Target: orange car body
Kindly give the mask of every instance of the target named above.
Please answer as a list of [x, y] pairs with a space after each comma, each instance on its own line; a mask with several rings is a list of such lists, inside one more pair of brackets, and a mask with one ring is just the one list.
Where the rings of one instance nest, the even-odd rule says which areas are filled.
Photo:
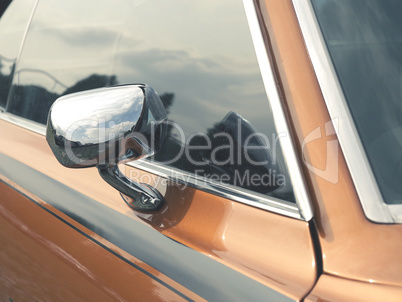
[[[42, 126], [25, 127], [22, 118], [4, 116], [0, 121], [0, 293], [1, 300], [20, 301], [144, 301], [215, 300], [225, 299], [275, 301], [279, 298], [310, 301], [396, 301], [402, 297], [402, 240], [402, 225], [377, 224], [369, 221], [365, 216], [336, 135], [324, 137], [303, 146], [303, 140], [310, 132], [331, 120], [304, 42], [292, 0], [261, 0], [254, 3], [274, 73], [313, 211], [313, 218], [307, 222], [257, 208], [192, 187], [184, 187], [170, 180], [164, 189], [164, 196], [168, 205], [162, 211], [151, 214], [138, 213], [128, 208], [117, 191], [105, 183], [95, 169], [67, 169], [58, 163], [47, 144]], [[302, 164], [304, 160], [313, 166], [325, 170], [329, 153], [338, 164], [338, 181], [333, 184], [323, 179]], [[146, 176], [150, 185], [155, 185], [158, 175], [126, 165], [125, 173], [138, 178]], [[336, 148], [337, 152], [328, 152], [327, 147]], [[336, 143], [327, 145], [328, 140]]]

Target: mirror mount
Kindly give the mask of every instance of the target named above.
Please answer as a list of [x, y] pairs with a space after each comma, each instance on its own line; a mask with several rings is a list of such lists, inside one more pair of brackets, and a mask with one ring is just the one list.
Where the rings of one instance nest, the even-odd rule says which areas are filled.
[[95, 89], [63, 96], [56, 100], [49, 112], [46, 136], [49, 145], [55, 156], [62, 165], [71, 168], [84, 168], [96, 166], [102, 178], [113, 187], [124, 194], [123, 198], [131, 208], [141, 211], [157, 211], [164, 202], [163, 196], [154, 188], [146, 184], [139, 184], [127, 178], [118, 168], [118, 164], [151, 156], [158, 152], [166, 138], [166, 124], [167, 114], [160, 98], [152, 88], [146, 85], [138, 84]]
[[128, 206], [136, 210], [147, 212], [152, 211], [156, 211], [163, 205], [164, 199], [162, 195], [154, 188], [144, 183], [138, 183], [131, 180], [126, 177], [120, 170], [117, 165], [112, 165], [108, 166], [100, 165], [98, 169], [100, 176], [110, 185], [119, 191], [122, 195], [123, 199]]

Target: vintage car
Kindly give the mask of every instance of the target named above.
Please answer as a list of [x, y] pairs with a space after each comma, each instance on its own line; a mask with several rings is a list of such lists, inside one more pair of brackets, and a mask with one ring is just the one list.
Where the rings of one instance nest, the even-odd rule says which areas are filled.
[[402, 300], [402, 22], [400, 1], [278, 0], [193, 1], [131, 0], [101, 1], [1, 0], [0, 7], [0, 301], [398, 301]]

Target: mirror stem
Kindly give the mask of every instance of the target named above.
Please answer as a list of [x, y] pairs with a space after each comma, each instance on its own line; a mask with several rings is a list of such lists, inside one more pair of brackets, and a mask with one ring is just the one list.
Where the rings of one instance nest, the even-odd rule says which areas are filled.
[[119, 169], [117, 164], [111, 165], [97, 165], [99, 173], [104, 180], [113, 187], [129, 198], [122, 197], [129, 206], [136, 210], [143, 211], [155, 211], [159, 209], [162, 205], [164, 201], [163, 197], [157, 190], [150, 186], [146, 184], [142, 183], [137, 183], [127, 178]]

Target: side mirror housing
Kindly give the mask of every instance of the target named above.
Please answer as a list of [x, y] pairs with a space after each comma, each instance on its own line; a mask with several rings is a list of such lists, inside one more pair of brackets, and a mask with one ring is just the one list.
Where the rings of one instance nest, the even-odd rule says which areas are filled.
[[162, 145], [166, 136], [166, 111], [158, 95], [150, 86], [139, 84], [95, 89], [63, 96], [56, 100], [49, 112], [46, 135], [49, 146], [59, 162], [64, 166], [70, 168], [84, 168], [96, 166], [103, 179], [122, 193], [133, 199], [129, 204], [133, 208], [144, 211], [152, 211], [158, 209], [163, 202], [163, 198], [157, 190], [144, 184], [138, 184], [126, 178], [119, 170], [117, 164], [148, 157], [158, 152]]

